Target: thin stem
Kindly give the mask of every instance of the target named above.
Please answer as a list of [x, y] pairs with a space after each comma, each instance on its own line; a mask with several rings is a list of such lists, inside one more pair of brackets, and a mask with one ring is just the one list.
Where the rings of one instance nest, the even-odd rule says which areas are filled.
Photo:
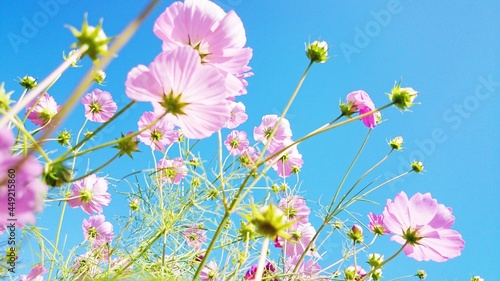
[[259, 259], [255, 277], [255, 281], [261, 281], [264, 270], [265, 263], [267, 255], [268, 248], [270, 239], [267, 237], [265, 237], [263, 241]]
[[373, 267], [371, 271], [367, 273], [364, 277], [359, 280], [362, 281], [371, 276], [372, 272], [373, 274], [377, 269], [381, 268], [386, 264], [392, 260], [402, 252], [406, 245], [408, 245], [408, 242], [405, 242], [399, 250], [389, 258], [378, 265]]
[[9, 120], [10, 120], [22, 110], [34, 99], [38, 96], [48, 87], [67, 69], [81, 56], [88, 50], [88, 45], [84, 45], [78, 49], [70, 56], [64, 61], [47, 77], [33, 89], [22, 99], [17, 102], [0, 120], [0, 128], [6, 125]]

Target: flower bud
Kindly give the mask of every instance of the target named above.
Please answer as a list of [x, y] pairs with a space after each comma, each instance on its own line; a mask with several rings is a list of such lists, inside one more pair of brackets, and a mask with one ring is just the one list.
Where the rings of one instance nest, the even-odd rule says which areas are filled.
[[473, 276], [471, 279], [471, 281], [484, 281], [484, 279], [479, 276]]
[[74, 43], [71, 47], [78, 47], [87, 46], [88, 48], [84, 54], [89, 56], [95, 64], [97, 61], [97, 55], [103, 55], [108, 53], [108, 48], [107, 44], [112, 40], [112, 38], [108, 38], [102, 29], [102, 19], [96, 27], [88, 25], [87, 19], [87, 15], [84, 15], [84, 20], [81, 31], [78, 30], [72, 26], [67, 26], [76, 38], [77, 38], [78, 42]]
[[68, 145], [70, 144], [71, 134], [69, 131], [65, 130], [61, 132], [60, 132], [57, 137], [57, 142], [61, 145]]
[[27, 75], [20, 79], [19, 84], [24, 88], [28, 90], [35, 88], [37, 85], [36, 79], [33, 77]]
[[354, 224], [351, 229], [348, 235], [353, 241], [355, 243], [362, 243], [363, 241], [363, 231], [361, 227], [359, 225], [355, 224]]
[[100, 69], [93, 72], [93, 78], [95, 82], [101, 85], [104, 81], [106, 77], [106, 73], [102, 70], [101, 71]]
[[381, 266], [384, 260], [384, 256], [377, 253], [373, 253], [368, 255], [368, 264], [373, 267], [377, 267]]
[[411, 167], [414, 172], [419, 173], [420, 173], [424, 170], [424, 166], [422, 162], [418, 161], [414, 161], [411, 163]]
[[72, 175], [71, 171], [61, 163], [51, 164], [53, 163], [47, 163], [42, 174], [42, 178], [43, 180], [47, 185], [55, 187], [59, 187], [66, 183], [68, 183], [71, 181]]
[[422, 280], [426, 278], [427, 276], [426, 272], [423, 270], [418, 270], [416, 276], [420, 279]]
[[1, 83], [0, 86], [0, 109], [2, 109], [6, 111], [8, 111], [10, 107], [10, 103], [12, 103], [12, 100], [10, 100], [11, 95], [13, 92], [13, 91], [6, 93], [4, 87], [4, 83]]
[[242, 240], [246, 242], [250, 240], [254, 240], [255, 238], [255, 232], [256, 234], [255, 226], [254, 224], [247, 222], [248, 223], [241, 222], [241, 227], [238, 231], [240, 236]]
[[329, 59], [328, 56], [328, 46], [327, 42], [323, 41], [315, 41], [306, 46], [306, 54], [309, 59], [313, 62], [319, 63], [323, 63]]
[[391, 91], [391, 94], [388, 94], [388, 95], [390, 99], [394, 104], [396, 106], [402, 110], [406, 110], [410, 107], [413, 106], [413, 102], [416, 97], [417, 97], [418, 93], [418, 92], [414, 90], [415, 89], [409, 87], [403, 88], [400, 87], [400, 84], [396, 84]]
[[389, 141], [388, 143], [391, 148], [395, 150], [402, 150], [403, 141], [403, 137], [399, 136], [398, 136]]
[[376, 269], [371, 275], [372, 279], [375, 281], [381, 280], [382, 278], [382, 269], [380, 268]]
[[290, 235], [284, 231], [289, 228], [294, 222], [287, 222], [286, 217], [283, 211], [277, 207], [272, 204], [261, 207], [258, 211], [255, 206], [251, 204], [252, 211], [252, 215], [245, 215], [253, 225], [255, 225], [257, 233], [258, 233], [270, 239], [274, 239], [276, 236], [280, 236], [286, 239], [290, 239]]
[[[136, 138], [136, 137], [125, 137], [125, 135], [121, 134], [121, 138], [118, 142], [113, 148], [120, 150], [119, 155], [120, 157], [125, 154], [126, 154], [133, 159], [132, 154], [134, 152], [139, 152], [138, 148], [139, 142]], [[132, 132], [127, 133], [127, 136], [128, 136], [132, 134]]]

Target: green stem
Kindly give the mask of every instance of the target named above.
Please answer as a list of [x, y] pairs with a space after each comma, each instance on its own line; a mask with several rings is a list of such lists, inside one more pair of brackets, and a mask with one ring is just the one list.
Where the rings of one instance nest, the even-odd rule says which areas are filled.
[[89, 173], [87, 173], [77, 178], [73, 179], [71, 179], [71, 182], [74, 182], [82, 179], [92, 174], [94, 174], [96, 173], [105, 167], [110, 164], [117, 158], [120, 156], [120, 153], [118, 153], [109, 160], [104, 163], [98, 167], [94, 169]]
[[402, 246], [397, 252], [377, 266], [374, 266], [371, 271], [367, 273], [364, 277], [359, 280], [362, 281], [371, 276], [377, 269], [381, 268], [386, 264], [392, 260], [402, 252], [406, 245], [408, 245], [408, 242], [402, 245]]

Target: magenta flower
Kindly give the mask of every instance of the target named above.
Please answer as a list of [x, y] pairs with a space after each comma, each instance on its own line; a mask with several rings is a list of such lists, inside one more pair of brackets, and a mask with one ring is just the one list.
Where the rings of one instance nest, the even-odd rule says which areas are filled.
[[[285, 239], [279, 236], [278, 241], [286, 256], [302, 255], [302, 254], [316, 233], [315, 228], [309, 223], [304, 224], [296, 223], [292, 227], [286, 231], [290, 235], [290, 239]], [[313, 256], [317, 256], [317, 252], [309, 252], [305, 255]]]
[[[289, 148], [278, 156], [279, 160], [273, 164], [273, 168], [277, 173], [281, 177], [289, 177], [292, 173], [297, 174], [300, 170], [303, 164], [302, 155], [298, 151], [295, 144]], [[283, 149], [294, 142], [290, 139], [285, 139], [282, 143], [270, 148], [268, 151], [267, 156], [270, 156], [275, 153]]]
[[83, 97], [81, 101], [85, 108], [85, 115], [88, 120], [95, 122], [102, 123], [106, 122], [111, 119], [117, 110], [117, 106], [115, 102], [114, 102], [110, 93], [99, 89], [95, 89], [95, 90]]
[[230, 101], [229, 108], [230, 106], [230, 117], [228, 121], [226, 123], [224, 127], [229, 129], [233, 129], [237, 127], [247, 121], [248, 117], [248, 116], [245, 111], [246, 109], [245, 105], [241, 102], [234, 102]]
[[51, 97], [48, 93], [44, 93], [38, 101], [38, 103], [36, 99], [28, 103], [26, 110], [26, 114], [28, 114], [27, 118], [31, 121], [38, 126], [43, 126], [47, 124], [58, 112], [60, 108], [57, 104], [53, 97]]
[[102, 213], [103, 211], [102, 206], [108, 206], [111, 200], [111, 195], [107, 191], [108, 187], [108, 183], [106, 179], [101, 177], [98, 177], [94, 174], [92, 174], [80, 180], [74, 182], [72, 186], [72, 193], [71, 197], [76, 197], [69, 200], [68, 203], [73, 208], [81, 207], [83, 211], [89, 214], [96, 213]]
[[188, 0], [184, 2], [175, 2], [170, 6], [158, 17], [153, 28], [154, 33], [163, 41], [163, 50], [172, 50], [179, 47], [188, 46], [195, 50], [203, 63], [215, 66], [222, 71], [234, 77], [240, 83], [231, 96], [247, 93], [245, 89], [247, 84], [244, 78], [250, 76], [248, 63], [252, 56], [252, 49], [243, 47], [246, 43], [246, 34], [241, 20], [234, 11], [226, 13], [218, 6], [214, 2], [203, 0]]
[[[271, 279], [270, 277], [274, 276], [276, 273], [276, 267], [270, 262], [266, 262], [262, 276], [262, 279], [271, 281], [276, 281], [280, 280], [276, 278]], [[258, 264], [255, 264], [251, 266], [251, 267], [246, 273], [244, 277], [245, 280], [255, 280]]]
[[295, 196], [289, 196], [280, 200], [278, 206], [284, 213], [287, 218], [291, 221], [295, 221], [299, 223], [304, 224], [309, 222], [308, 216], [309, 218], [310, 211], [309, 207], [307, 207], [305, 199], [303, 197], [294, 195]]
[[198, 139], [205, 138], [222, 128], [229, 118], [230, 114], [227, 98], [228, 90], [225, 77], [214, 67], [206, 64], [202, 64], [197, 52], [190, 47], [180, 47], [174, 50], [161, 52], [148, 67], [141, 65], [132, 69], [128, 74], [126, 82], [126, 93], [129, 98], [139, 101], [148, 101], [153, 104], [155, 116], [161, 116], [165, 115], [168, 120], [178, 126], [187, 138]]
[[162, 159], [158, 162], [157, 167], [160, 180], [164, 183], [168, 183], [179, 184], [182, 179], [187, 175], [187, 168], [182, 158], [178, 157], [174, 159]]
[[89, 220], [84, 219], [82, 223], [82, 227], [85, 241], [89, 241], [95, 246], [99, 246], [104, 244], [109, 243], [113, 240], [114, 236], [113, 229], [113, 225], [109, 222], [105, 221], [105, 216], [101, 214], [98, 215], [90, 216]]
[[213, 281], [217, 280], [218, 270], [218, 268], [216, 262], [213, 260], [212, 259], [209, 263], [204, 266], [200, 274], [200, 280], [203, 281]]
[[21, 275], [19, 281], [43, 281], [43, 277], [42, 275], [48, 272], [43, 265], [44, 264], [39, 264], [35, 266], [34, 266], [28, 275]]
[[320, 280], [324, 281], [329, 280], [329, 278], [320, 276], [321, 268], [317, 261], [310, 259], [302, 261], [298, 268], [297, 272], [294, 274], [292, 274], [301, 256], [300, 254], [298, 255], [290, 256], [286, 259], [285, 266], [285, 272], [289, 274], [284, 280], [290, 281], [295, 280], [308, 280], [312, 281], [315, 280], [319, 281]]
[[241, 155], [249, 146], [249, 139], [248, 141], [246, 132], [242, 131], [233, 130], [227, 137], [225, 141], [224, 140], [224, 144], [229, 151], [229, 154], [234, 156], [237, 155]]
[[254, 127], [254, 138], [256, 141], [260, 141], [265, 144], [270, 141], [269, 149], [272, 149], [281, 144], [287, 139], [291, 139], [292, 133], [288, 119], [283, 118], [279, 125], [274, 137], [270, 140], [270, 136], [277, 123], [280, 118], [276, 115], [272, 114], [273, 115], [266, 115], [262, 117], [262, 122], [258, 127]]
[[451, 212], [451, 208], [447, 208], [442, 204], [438, 204], [436, 200], [432, 198], [430, 193], [423, 194], [419, 193], [415, 194], [412, 198], [408, 199], [406, 193], [402, 192], [395, 196], [394, 202], [389, 199], [383, 213], [383, 223], [391, 233], [396, 234], [390, 239], [405, 246], [404, 253], [408, 256], [420, 261], [427, 261], [431, 260], [441, 262], [459, 256], [461, 251], [464, 247], [464, 242], [461, 236], [457, 231], [450, 229], [456, 219]]
[[[14, 216], [8, 208], [13, 207], [15, 208], [16, 227], [23, 227], [26, 223], [35, 224], [35, 217], [34, 213], [41, 211], [43, 208], [43, 201], [47, 192], [48, 188], [40, 179], [43, 169], [42, 165], [32, 155], [23, 160], [23, 155], [11, 155], [11, 149], [14, 144], [14, 136], [11, 130], [6, 127], [0, 127], [0, 202], [3, 202], [4, 207], [0, 208], [0, 234], [8, 227], [12, 225], [12, 221], [8, 221]], [[9, 193], [15, 192], [15, 207], [13, 204], [12, 197]], [[18, 165], [22, 161], [22, 165]]]
[[369, 224], [368, 228], [375, 234], [380, 235], [386, 234], [390, 234], [390, 233], [387, 228], [384, 224], [383, 222], [384, 216], [382, 215], [377, 215], [370, 212], [368, 215], [369, 220]]
[[[376, 109], [374, 104], [367, 93], [361, 90], [357, 90], [348, 94], [346, 99], [348, 103], [352, 105], [351, 110], [354, 112], [359, 111], [360, 116], [361, 115]], [[361, 119], [365, 126], [372, 129], [376, 127], [380, 114], [378, 111], [377, 113], [371, 114]]]
[[[174, 130], [175, 125], [167, 120], [166, 118], [160, 118], [155, 124], [138, 135], [138, 139], [142, 142], [151, 147], [151, 149], [156, 150], [164, 151], [165, 147], [179, 140], [180, 135], [178, 130]], [[138, 123], [139, 131], [141, 131], [148, 126], [154, 121], [158, 119], [153, 112], [145, 112], [140, 118]]]
[[204, 230], [203, 229], [201, 224], [195, 224], [197, 225], [192, 225], [186, 228], [183, 232], [183, 236], [187, 244], [191, 247], [198, 251], [201, 247], [206, 241], [206, 231]]

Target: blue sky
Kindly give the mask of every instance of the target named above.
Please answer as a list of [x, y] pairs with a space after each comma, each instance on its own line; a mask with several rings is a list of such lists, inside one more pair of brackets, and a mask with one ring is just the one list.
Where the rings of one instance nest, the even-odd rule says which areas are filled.
[[[362, 173], [386, 153], [388, 139], [400, 135], [405, 138], [405, 151], [392, 154], [389, 161], [370, 177], [380, 182], [397, 173], [401, 166], [414, 159], [424, 161], [426, 172], [422, 175], [411, 175], [376, 192], [371, 198], [383, 205], [360, 204], [355, 210], [364, 216], [371, 211], [380, 213], [386, 200], [403, 190], [410, 196], [417, 192], [430, 192], [439, 202], [451, 207], [456, 218], [455, 229], [461, 232], [466, 243], [462, 256], [444, 263], [418, 263], [402, 255], [385, 269], [387, 278], [413, 273], [421, 267], [428, 272], [429, 280], [467, 280], [473, 275], [480, 275], [487, 280], [494, 280], [497, 275], [495, 255], [500, 248], [500, 242], [494, 236], [500, 229], [497, 220], [500, 216], [499, 165], [499, 123], [495, 111], [499, 105], [500, 78], [500, 3], [496, 1], [360, 1], [261, 1], [225, 0], [216, 2], [227, 11], [233, 8], [244, 21], [249, 45], [255, 51], [251, 64], [255, 76], [249, 79], [248, 94], [241, 99], [246, 105], [250, 119], [240, 128], [249, 132], [260, 123], [261, 116], [281, 111], [307, 64], [304, 54], [304, 42], [320, 39], [329, 42], [331, 59], [327, 63], [314, 66], [288, 115], [295, 139], [339, 116], [338, 104], [350, 91], [362, 89], [369, 93], [376, 105], [388, 103], [387, 95], [396, 80], [419, 91], [419, 105], [404, 113], [392, 108], [383, 112], [384, 123], [375, 129], [353, 175]], [[145, 1], [133, 1], [121, 9], [122, 1], [41, 0], [35, 1], [4, 1], [0, 10], [0, 81], [17, 96], [23, 91], [15, 80], [27, 74], [42, 80], [60, 62], [63, 50], [67, 53], [73, 39], [65, 24], [80, 26], [85, 11], [92, 25], [102, 18], [107, 35], [116, 35], [145, 5]], [[366, 128], [360, 123], [356, 123], [331, 131], [299, 146], [305, 162], [300, 177], [303, 194], [314, 201], [331, 197], [349, 163], [366, 133]], [[129, 102], [124, 93], [124, 84], [127, 72], [138, 64], [147, 64], [160, 52], [161, 44], [151, 31], [154, 20], [171, 2], [163, 0], [107, 70], [108, 76], [104, 89], [112, 93], [120, 108]], [[89, 60], [83, 60], [81, 69], [71, 69], [50, 92], [61, 104], [67, 98], [81, 76], [90, 66]], [[137, 105], [119, 125], [106, 132], [115, 135], [135, 128], [136, 120], [149, 105]], [[66, 126], [77, 128], [82, 120], [83, 109], [80, 105]], [[40, 220], [48, 227], [55, 223], [44, 217]], [[398, 245], [387, 243], [387, 249], [396, 250]], [[331, 251], [339, 250], [340, 245], [333, 242]]]

